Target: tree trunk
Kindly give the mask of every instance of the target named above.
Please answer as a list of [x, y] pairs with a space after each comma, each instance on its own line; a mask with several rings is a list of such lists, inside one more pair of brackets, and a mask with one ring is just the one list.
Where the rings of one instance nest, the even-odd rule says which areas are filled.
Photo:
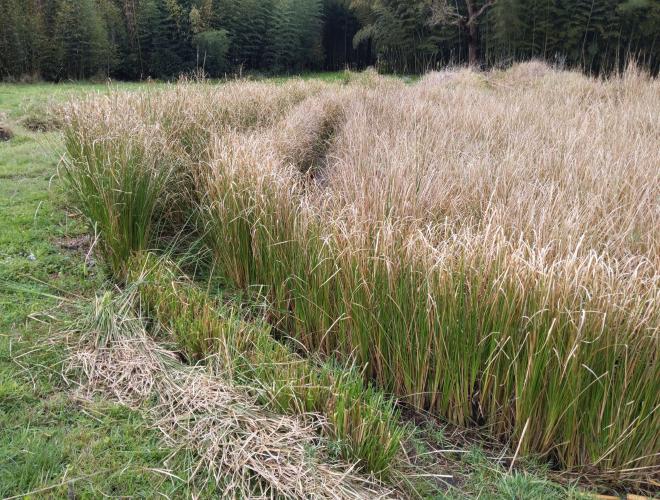
[[468, 53], [468, 60], [469, 66], [473, 67], [478, 65], [478, 30], [477, 17], [478, 15], [475, 0], [466, 0], [466, 4], [468, 13], [466, 25], [467, 31]]
[[468, 25], [468, 62], [470, 67], [476, 67], [479, 63], [479, 44], [478, 27], [475, 21]]

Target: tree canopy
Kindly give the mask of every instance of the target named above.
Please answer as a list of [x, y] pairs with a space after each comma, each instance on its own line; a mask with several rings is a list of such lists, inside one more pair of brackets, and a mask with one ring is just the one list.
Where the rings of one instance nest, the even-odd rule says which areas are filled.
[[380, 71], [419, 73], [446, 64], [498, 65], [533, 57], [595, 73], [621, 69], [632, 58], [657, 73], [660, 65], [660, 2], [656, 0], [0, 0], [0, 79], [29, 77], [53, 80], [110, 77], [121, 79], [168, 78], [200, 68], [212, 76], [248, 71], [273, 73], [377, 65]]

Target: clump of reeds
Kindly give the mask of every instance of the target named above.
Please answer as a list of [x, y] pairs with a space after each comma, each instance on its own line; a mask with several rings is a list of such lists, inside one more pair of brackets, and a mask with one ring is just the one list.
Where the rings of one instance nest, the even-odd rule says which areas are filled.
[[[72, 166], [84, 155], [74, 135], [91, 128], [90, 137], [113, 137], [113, 143], [148, 145], [153, 128], [161, 131], [168, 154], [177, 159], [176, 176], [186, 179], [185, 205], [194, 215], [196, 232], [215, 258], [213, 266], [237, 287], [261, 289], [272, 303], [272, 320], [311, 352], [357, 360], [371, 380], [415, 407], [431, 411], [461, 425], [487, 425], [496, 437], [513, 442], [518, 451], [545, 454], [571, 470], [592, 472], [619, 481], [650, 484], [658, 469], [657, 438], [659, 395], [660, 251], [657, 230], [660, 220], [660, 174], [656, 144], [660, 135], [660, 82], [635, 70], [606, 80], [536, 67], [481, 75], [466, 70], [426, 77], [413, 86], [375, 78], [342, 86], [296, 83], [288, 87], [240, 82], [226, 87], [183, 85], [158, 94], [134, 96], [131, 111], [112, 99], [82, 107], [70, 123]], [[305, 128], [302, 107], [290, 114], [306, 98], [314, 99], [309, 109], [334, 116], [331, 132], [316, 113]], [[102, 116], [127, 115], [136, 128], [103, 122]], [[322, 165], [323, 176], [316, 182], [304, 173], [308, 165]], [[164, 196], [182, 196], [177, 183], [167, 183]], [[155, 165], [141, 159], [139, 168], [151, 172]]]

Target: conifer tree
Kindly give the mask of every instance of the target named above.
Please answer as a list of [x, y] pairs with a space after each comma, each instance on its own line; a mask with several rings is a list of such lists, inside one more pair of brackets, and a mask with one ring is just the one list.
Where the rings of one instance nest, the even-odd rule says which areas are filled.
[[84, 79], [103, 72], [107, 67], [107, 62], [110, 58], [110, 47], [107, 34], [107, 29], [93, 0], [59, 0], [55, 11], [54, 28], [51, 43], [52, 50], [50, 54], [55, 64], [56, 78], [65, 78]]
[[38, 75], [41, 70], [46, 42], [43, 8], [37, 0], [1, 0], [0, 5], [0, 77], [20, 77], [24, 75]]

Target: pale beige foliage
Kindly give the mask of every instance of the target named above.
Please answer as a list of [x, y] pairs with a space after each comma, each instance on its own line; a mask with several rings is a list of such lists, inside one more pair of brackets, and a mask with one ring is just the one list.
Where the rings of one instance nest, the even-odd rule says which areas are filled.
[[[344, 85], [297, 81], [282, 84], [236, 82], [222, 85], [184, 84], [162, 91], [130, 95], [116, 93], [69, 106], [66, 119], [81, 144], [103, 143], [109, 159], [128, 143], [149, 152], [151, 170], [173, 165], [177, 173], [168, 187], [169, 205], [186, 213], [197, 210], [214, 240], [207, 243], [233, 284], [244, 287], [268, 283], [283, 310], [304, 299], [287, 289], [299, 285], [308, 294], [317, 292], [315, 308], [293, 323], [304, 346], [334, 352], [348, 335], [348, 355], [358, 345], [373, 377], [416, 407], [435, 410], [458, 423], [469, 423], [474, 403], [489, 420], [497, 437], [523, 441], [520, 450], [559, 455], [559, 461], [570, 466], [592, 466], [611, 476], [648, 482], [657, 470], [657, 363], [660, 312], [660, 82], [633, 67], [621, 75], [599, 80], [534, 62], [487, 74], [459, 68], [427, 75], [413, 84], [372, 74], [348, 77]], [[463, 353], [466, 334], [474, 341]], [[370, 307], [374, 316], [359, 316]]]

